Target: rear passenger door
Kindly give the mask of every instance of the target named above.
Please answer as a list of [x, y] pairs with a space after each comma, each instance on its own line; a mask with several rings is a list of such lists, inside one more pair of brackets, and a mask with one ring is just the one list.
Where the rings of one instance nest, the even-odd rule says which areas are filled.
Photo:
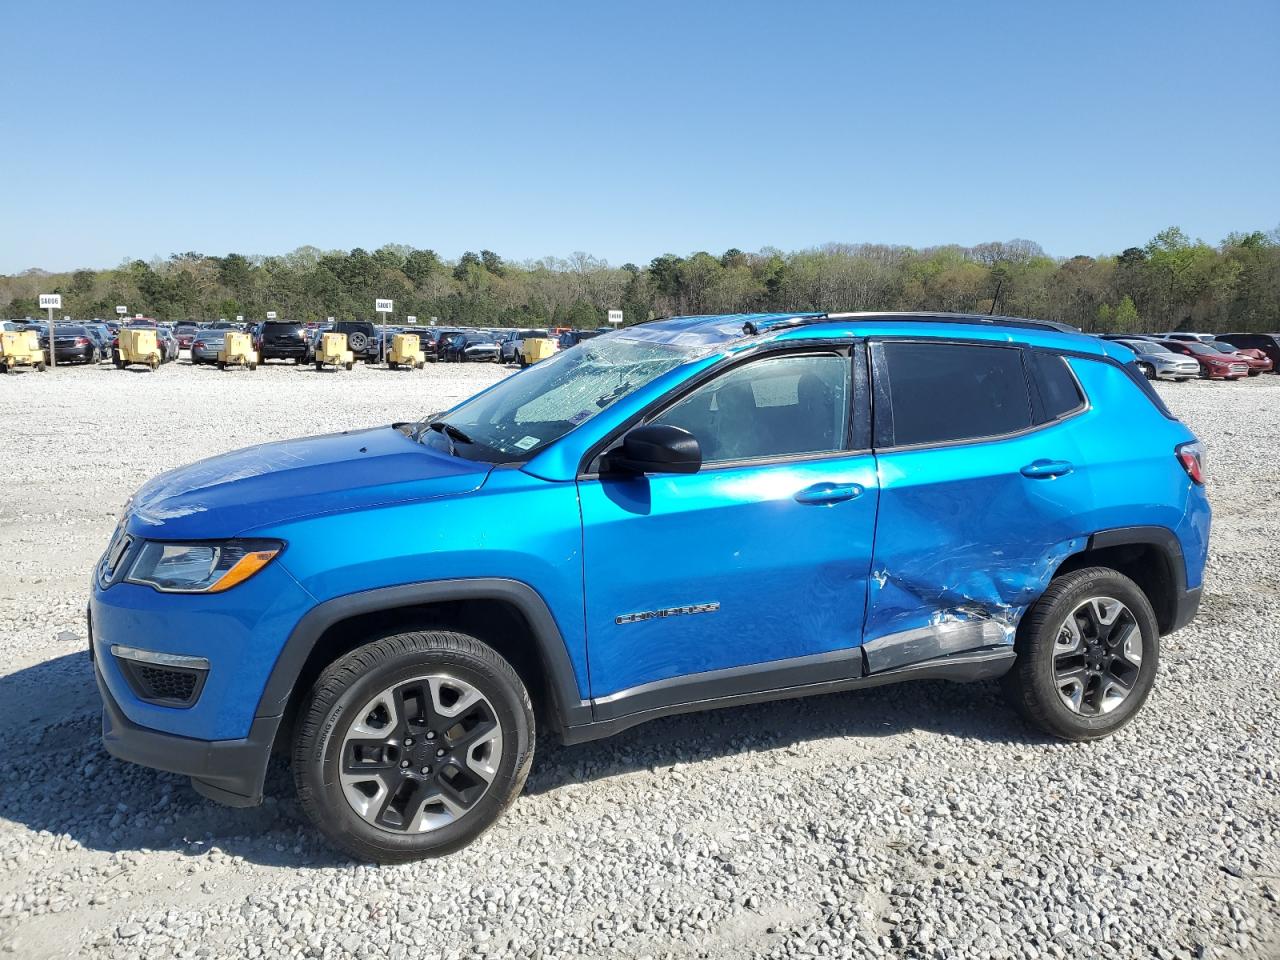
[[1062, 557], [1083, 547], [1076, 533], [1089, 499], [1089, 484], [1070, 429], [1064, 423], [1086, 408], [1084, 395], [1062, 355], [997, 342], [888, 339], [871, 343], [875, 414], [875, 443], [881, 490], [864, 636], [868, 670], [876, 672], [966, 651], [1009, 645], [1021, 613], [1040, 594]]

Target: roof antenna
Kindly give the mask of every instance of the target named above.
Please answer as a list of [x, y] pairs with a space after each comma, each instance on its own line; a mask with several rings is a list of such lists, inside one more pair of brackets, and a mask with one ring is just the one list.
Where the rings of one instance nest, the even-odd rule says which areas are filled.
[[997, 286], [988, 316], [994, 316], [996, 307], [1003, 283], [1003, 276], [998, 281]]

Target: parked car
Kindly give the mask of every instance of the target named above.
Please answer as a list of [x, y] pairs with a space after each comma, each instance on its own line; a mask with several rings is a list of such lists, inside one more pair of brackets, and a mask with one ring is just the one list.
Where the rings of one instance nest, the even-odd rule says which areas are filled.
[[[93, 363], [99, 359], [99, 349], [93, 335], [83, 325], [68, 323], [56, 323], [54, 334], [54, 358], [57, 363]], [[46, 326], [39, 336], [39, 345], [45, 354], [47, 363], [49, 356], [49, 339]]]
[[482, 332], [471, 331], [454, 334], [442, 340], [443, 347], [438, 357], [447, 362], [464, 362], [493, 361], [497, 359], [498, 347], [491, 336]]
[[172, 330], [164, 326], [157, 326], [157, 340], [162, 352], [162, 362], [171, 362], [179, 358], [179, 347], [178, 342]]
[[1188, 342], [1206, 342], [1214, 338], [1214, 334], [1187, 332], [1171, 332], [1163, 335], [1163, 338], [1167, 340], [1178, 340]]
[[97, 349], [97, 360], [102, 361], [110, 360], [111, 355], [111, 345], [116, 336], [104, 322], [88, 322], [82, 324]]
[[1195, 360], [1179, 352], [1174, 351], [1154, 341], [1131, 339], [1113, 340], [1134, 352], [1136, 364], [1147, 379], [1166, 379], [1180, 382], [1200, 376], [1200, 364]]
[[292, 360], [297, 365], [307, 363], [311, 355], [311, 349], [308, 337], [309, 329], [302, 323], [286, 321], [266, 321], [256, 326], [254, 334], [254, 344], [262, 362], [272, 359]]
[[425, 336], [421, 343], [427, 361], [434, 362], [442, 359], [444, 346], [449, 338], [463, 332], [455, 329], [430, 328], [424, 332]]
[[559, 349], [567, 349], [585, 340], [591, 339], [611, 331], [605, 330], [570, 330], [560, 333], [558, 340], [558, 345]]
[[188, 775], [201, 793], [239, 806], [260, 802], [273, 747], [291, 757], [300, 808], [333, 843], [357, 859], [391, 863], [457, 850], [494, 822], [521, 791], [538, 737], [585, 742], [672, 713], [926, 678], [966, 681], [1000, 677], [1013, 706], [1045, 733], [1071, 741], [1098, 739], [1126, 725], [1146, 702], [1158, 669], [1160, 638], [1189, 622], [1198, 606], [1211, 522], [1200, 443], [1164, 406], [1124, 349], [1052, 323], [966, 316], [779, 314], [663, 319], [578, 345], [425, 420], [248, 448], [159, 475], [131, 497], [95, 573], [89, 608], [90, 647], [104, 710], [104, 746], [114, 756]]
[[1229, 333], [1220, 335], [1216, 339], [1233, 345], [1238, 349], [1253, 349], [1261, 352], [1272, 361], [1272, 372], [1280, 372], [1280, 335], [1260, 333]]
[[190, 350], [195, 338], [201, 331], [199, 326], [193, 322], [186, 322], [176, 324], [173, 329], [173, 334], [178, 344], [179, 350]]
[[220, 353], [225, 345], [226, 328], [211, 328], [201, 331], [200, 335], [193, 342], [190, 355], [192, 365], [211, 364], [216, 364]]
[[1234, 380], [1246, 377], [1249, 369], [1248, 364], [1241, 358], [1230, 358], [1201, 341], [1173, 340], [1166, 340], [1159, 342], [1174, 352], [1183, 354], [1196, 360], [1200, 366], [1200, 375], [1205, 378]]
[[1266, 372], [1270, 372], [1273, 368], [1272, 362], [1263, 351], [1252, 348], [1239, 348], [1227, 342], [1215, 339], [1207, 342], [1208, 346], [1227, 356], [1243, 359], [1249, 366], [1248, 376], [1256, 376]]

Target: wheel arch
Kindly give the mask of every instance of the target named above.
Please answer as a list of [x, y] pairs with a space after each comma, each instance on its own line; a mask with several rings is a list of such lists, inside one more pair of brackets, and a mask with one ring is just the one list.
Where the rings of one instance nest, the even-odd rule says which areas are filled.
[[349, 651], [381, 637], [417, 629], [450, 629], [468, 633], [491, 645], [514, 666], [528, 690], [542, 721], [558, 731], [591, 720], [590, 705], [580, 698], [577, 675], [561, 633], [543, 598], [527, 584], [509, 579], [479, 578], [406, 584], [345, 595], [320, 603], [305, 614], [291, 633], [274, 666], [257, 707], [257, 716], [281, 717], [280, 731], [286, 738], [294, 716], [312, 682], [327, 665]]
[[1184, 612], [1187, 605], [1182, 599], [1188, 595], [1186, 583], [1186, 568], [1180, 541], [1172, 530], [1158, 526], [1135, 526], [1100, 531], [1091, 535], [1084, 549], [1067, 557], [1054, 572], [1054, 577], [1090, 566], [1101, 566], [1116, 570], [1134, 581], [1150, 601], [1162, 636], [1182, 627], [1191, 616]]

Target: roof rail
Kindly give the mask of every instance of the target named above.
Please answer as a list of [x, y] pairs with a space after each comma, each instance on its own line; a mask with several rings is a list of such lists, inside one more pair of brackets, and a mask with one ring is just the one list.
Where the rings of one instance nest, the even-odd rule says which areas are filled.
[[1081, 333], [1080, 328], [1055, 321], [999, 316], [938, 312], [900, 312], [868, 311], [863, 312], [825, 313], [819, 315], [799, 316], [784, 320], [758, 324], [749, 320], [743, 326], [743, 333], [747, 336], [837, 320], [873, 321], [908, 321], [973, 324], [1005, 327], [1046, 329], [1067, 333]]

